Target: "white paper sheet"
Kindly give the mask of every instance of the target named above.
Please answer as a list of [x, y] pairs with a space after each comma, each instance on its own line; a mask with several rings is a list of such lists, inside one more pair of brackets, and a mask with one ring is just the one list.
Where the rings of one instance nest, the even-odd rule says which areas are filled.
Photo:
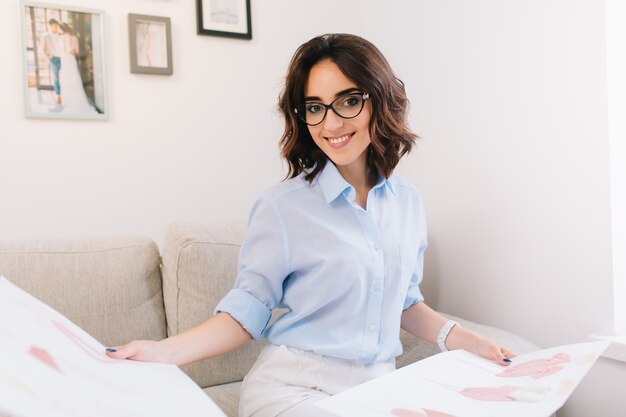
[[206, 394], [176, 366], [170, 365], [111, 359], [104, 354], [105, 347], [65, 317], [0, 276], [0, 413], [23, 417], [91, 416], [96, 417], [160, 417], [184, 416], [226, 417], [223, 413]]
[[458, 350], [438, 354], [321, 401], [317, 405], [342, 417], [548, 417], [560, 408], [603, 351], [607, 348], [609, 342], [602, 341], [556, 347], [515, 357], [507, 368], [470, 353]]

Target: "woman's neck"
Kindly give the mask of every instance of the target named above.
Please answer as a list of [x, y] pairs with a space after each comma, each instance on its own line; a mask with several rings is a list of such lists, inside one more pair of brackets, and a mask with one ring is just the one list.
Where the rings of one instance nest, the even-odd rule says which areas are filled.
[[364, 209], [366, 209], [367, 196], [369, 192], [375, 184], [377, 179], [376, 171], [367, 166], [366, 160], [361, 161], [355, 161], [353, 164], [341, 166], [336, 166], [340, 174], [348, 183], [354, 187], [355, 191], [355, 202]]

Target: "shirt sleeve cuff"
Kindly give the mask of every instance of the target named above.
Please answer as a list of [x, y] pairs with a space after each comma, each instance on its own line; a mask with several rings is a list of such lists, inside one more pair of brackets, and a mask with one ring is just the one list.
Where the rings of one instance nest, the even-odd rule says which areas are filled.
[[404, 305], [403, 307], [403, 311], [420, 302], [424, 302], [424, 298], [421, 293], [419, 293], [412, 296], [407, 296], [405, 299]]
[[271, 310], [262, 302], [248, 292], [240, 289], [235, 288], [230, 290], [222, 300], [218, 304], [213, 313], [226, 312], [241, 324], [255, 339], [259, 338], [265, 329], [271, 317]]

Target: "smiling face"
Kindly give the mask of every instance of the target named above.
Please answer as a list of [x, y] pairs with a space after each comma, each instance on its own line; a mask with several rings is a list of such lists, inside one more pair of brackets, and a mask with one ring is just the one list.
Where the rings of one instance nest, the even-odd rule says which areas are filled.
[[[371, 142], [369, 132], [369, 125], [371, 114], [371, 102], [366, 99], [363, 109], [359, 115], [350, 119], [345, 119], [339, 116], [332, 110], [328, 109], [324, 121], [316, 126], [308, 126], [309, 133], [317, 145], [324, 153], [337, 167], [339, 171], [345, 178], [347, 172], [351, 172], [350, 178], [356, 175], [366, 176], [367, 168], [367, 157], [366, 150]], [[315, 64], [310, 70], [305, 89], [305, 102], [314, 101], [329, 104], [338, 97], [348, 92], [361, 91], [356, 84], [345, 75], [333, 61], [326, 59]]]

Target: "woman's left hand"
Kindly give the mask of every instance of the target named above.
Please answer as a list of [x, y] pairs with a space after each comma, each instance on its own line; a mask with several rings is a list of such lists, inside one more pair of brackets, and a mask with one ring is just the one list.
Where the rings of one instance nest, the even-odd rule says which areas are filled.
[[515, 353], [493, 341], [479, 335], [471, 351], [476, 354], [494, 361], [500, 365], [507, 366], [511, 363], [511, 359], [517, 355]]
[[[511, 363], [511, 358], [516, 357], [515, 353], [493, 341], [488, 339], [473, 331], [468, 329], [457, 323], [451, 329], [447, 335], [444, 342], [447, 349], [452, 350], [459, 349], [463, 349], [494, 361], [499, 364], [505, 366]], [[438, 335], [448, 319], [430, 308], [423, 302], [415, 304], [407, 309], [402, 314], [402, 328], [419, 338], [436, 343]]]
[[451, 330], [445, 343], [448, 349], [463, 349], [496, 362], [501, 365], [506, 366], [510, 364], [512, 358], [517, 355], [505, 347], [475, 332], [456, 324]]

